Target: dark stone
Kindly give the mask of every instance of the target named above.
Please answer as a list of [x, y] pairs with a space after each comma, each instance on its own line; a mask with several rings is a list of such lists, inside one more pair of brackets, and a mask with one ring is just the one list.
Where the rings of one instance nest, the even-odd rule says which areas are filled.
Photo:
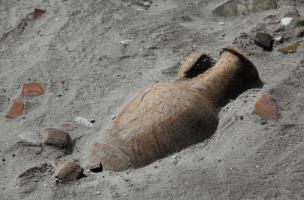
[[272, 51], [273, 47], [273, 44], [274, 40], [272, 36], [266, 33], [257, 33], [254, 40], [255, 44], [260, 47], [267, 51]]

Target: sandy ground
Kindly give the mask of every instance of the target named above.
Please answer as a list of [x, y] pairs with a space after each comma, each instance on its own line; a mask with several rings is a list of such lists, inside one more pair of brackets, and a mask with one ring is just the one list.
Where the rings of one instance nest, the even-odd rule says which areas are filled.
[[[285, 55], [276, 50], [281, 47], [296, 39], [287, 36], [281, 44], [275, 43], [273, 52], [265, 52], [249, 39], [258, 31], [279, 35], [288, 34], [288, 30], [277, 31], [282, 10], [278, 9], [237, 17], [218, 17], [212, 14], [212, 10], [223, 1], [219, 0], [154, 0], [148, 10], [137, 3], [141, 0], [86, 0], [23, 0], [0, 0], [0, 115], [0, 200], [27, 199], [64, 199], [68, 200], [89, 199], [229, 199], [304, 199], [304, 88], [303, 49], [299, 49], [296, 53]], [[101, 140], [111, 121], [136, 92], [145, 86], [161, 81], [173, 81], [178, 67], [185, 57], [194, 50], [208, 51], [214, 59], [218, 59], [220, 50], [224, 47], [232, 45], [240, 49], [255, 64], [264, 83], [263, 89], [252, 89], [245, 92], [221, 110], [218, 130], [208, 141], [192, 146], [140, 169], [116, 173], [106, 172], [97, 173], [68, 184], [56, 183], [50, 166], [56, 158], [62, 161], [72, 159], [78, 160], [81, 165], [85, 163], [90, 145], [95, 141]], [[68, 130], [75, 144], [72, 152], [64, 152], [51, 147], [27, 147], [18, 144], [18, 135], [25, 131], [38, 131], [45, 128], [62, 128], [63, 124], [70, 123], [76, 115], [97, 120], [93, 128], [73, 128]], [[30, 81], [36, 81], [42, 83], [46, 90], [43, 96], [26, 99], [26, 110], [23, 116], [17, 119], [3, 118], [12, 100], [18, 96], [22, 84]], [[268, 92], [277, 99], [281, 113], [280, 121], [264, 122], [252, 112], [256, 96], [262, 92]], [[278, 1], [278, 6], [289, 5], [294, 6], [304, 15], [304, 1]], [[33, 20], [28, 15], [37, 7], [47, 10], [39, 19]], [[24, 171], [35, 166], [41, 166], [33, 175], [23, 179], [17, 177]], [[131, 40], [126, 44], [121, 44], [125, 40]]]

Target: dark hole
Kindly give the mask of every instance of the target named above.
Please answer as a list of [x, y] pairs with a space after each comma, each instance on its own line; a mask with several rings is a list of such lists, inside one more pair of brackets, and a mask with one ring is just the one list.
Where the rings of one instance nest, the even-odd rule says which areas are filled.
[[199, 58], [192, 68], [188, 70], [185, 74], [187, 78], [191, 78], [195, 77], [200, 74], [204, 72], [210, 68], [214, 65], [214, 61], [210, 57], [206, 56], [202, 56], [204, 57]]
[[76, 178], [79, 179], [87, 177], [83, 172]]
[[99, 165], [94, 168], [92, 168], [89, 170], [95, 173], [98, 173], [103, 171], [103, 168], [101, 162]]
[[97, 121], [93, 119], [94, 120], [89, 121], [92, 123], [95, 123]]

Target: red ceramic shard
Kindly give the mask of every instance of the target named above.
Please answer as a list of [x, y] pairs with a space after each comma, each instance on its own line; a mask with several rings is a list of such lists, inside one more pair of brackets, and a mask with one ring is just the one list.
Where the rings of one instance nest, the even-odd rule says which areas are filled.
[[280, 118], [279, 108], [275, 100], [271, 96], [267, 94], [264, 94], [258, 97], [254, 107], [254, 113], [258, 114], [262, 119], [267, 120], [278, 120], [279, 116]]
[[24, 107], [24, 103], [20, 100], [15, 100], [12, 105], [8, 112], [6, 113], [5, 117], [11, 119], [13, 119], [19, 117], [23, 115]]
[[33, 12], [33, 17], [34, 19], [38, 18], [43, 15], [46, 11], [41, 9], [35, 8]]
[[40, 96], [41, 95], [44, 93], [44, 90], [41, 84], [34, 82], [30, 82], [32, 83], [26, 83], [22, 85], [22, 91], [21, 96], [28, 97]]

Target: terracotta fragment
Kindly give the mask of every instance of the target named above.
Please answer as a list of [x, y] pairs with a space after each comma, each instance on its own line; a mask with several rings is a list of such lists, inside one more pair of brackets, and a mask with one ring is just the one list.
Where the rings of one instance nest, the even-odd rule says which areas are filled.
[[258, 114], [262, 119], [267, 120], [278, 120], [280, 116], [279, 109], [279, 108], [274, 98], [267, 94], [262, 94], [264, 95], [260, 95], [257, 99], [254, 108], [254, 113]]
[[13, 119], [19, 117], [23, 115], [24, 109], [25, 108], [24, 104], [22, 100], [18, 99], [19, 100], [15, 100], [11, 106], [9, 110], [6, 114], [5, 117], [11, 119]]
[[32, 82], [30, 83], [26, 83], [22, 85], [22, 89], [21, 96], [26, 97], [30, 97], [39, 96], [43, 94], [44, 92], [43, 86], [40, 84], [36, 82]]

